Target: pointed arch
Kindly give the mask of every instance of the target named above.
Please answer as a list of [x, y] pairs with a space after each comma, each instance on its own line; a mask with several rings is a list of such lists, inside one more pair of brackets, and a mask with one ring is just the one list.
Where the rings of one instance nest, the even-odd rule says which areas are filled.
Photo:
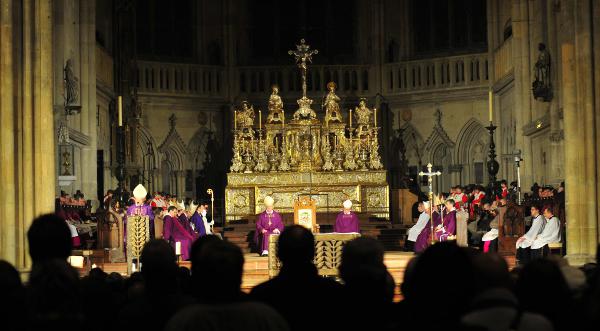
[[187, 156], [192, 170], [201, 170], [206, 156], [206, 148], [208, 141], [208, 137], [207, 133], [210, 130], [203, 126], [196, 131], [190, 140], [188, 144], [188, 152]]
[[417, 165], [423, 157], [423, 152], [424, 140], [422, 136], [414, 126], [411, 123], [407, 122], [401, 127], [402, 137], [406, 150], [406, 158], [409, 165]]
[[174, 126], [172, 126], [167, 136], [158, 149], [160, 153], [164, 154], [164, 158], [169, 160], [170, 165], [172, 165], [172, 170], [177, 171], [181, 171], [187, 169], [187, 160], [186, 156], [187, 152], [187, 148], [181, 137], [177, 131]]
[[481, 184], [486, 181], [486, 176], [485, 167], [488, 148], [486, 141], [488, 134], [483, 124], [474, 118], [470, 118], [465, 124], [458, 135], [458, 145], [456, 151], [456, 162], [462, 166], [461, 179], [462, 183], [474, 183]]

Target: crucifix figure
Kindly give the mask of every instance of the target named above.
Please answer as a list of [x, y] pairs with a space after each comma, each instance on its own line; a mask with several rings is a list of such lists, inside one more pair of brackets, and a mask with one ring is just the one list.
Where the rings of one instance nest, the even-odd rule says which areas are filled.
[[430, 221], [431, 231], [431, 243], [433, 244], [435, 241], [434, 231], [433, 218], [433, 214], [434, 202], [432, 185], [434, 176], [440, 176], [441, 172], [440, 171], [434, 172], [432, 170], [433, 167], [431, 163], [427, 163], [427, 170], [429, 171], [425, 172], [421, 171], [418, 175], [421, 177], [426, 176], [428, 177], [428, 196], [430, 204], [431, 217]]
[[318, 50], [314, 49], [315, 50], [310, 50], [310, 46], [306, 44], [304, 39], [301, 39], [299, 45], [296, 45], [297, 49], [295, 50], [289, 50], [288, 53], [289, 55], [293, 55], [299, 68], [302, 70], [302, 81], [303, 97], [306, 97], [307, 86], [306, 83], [306, 79], [307, 63], [312, 63], [312, 55], [318, 54]]

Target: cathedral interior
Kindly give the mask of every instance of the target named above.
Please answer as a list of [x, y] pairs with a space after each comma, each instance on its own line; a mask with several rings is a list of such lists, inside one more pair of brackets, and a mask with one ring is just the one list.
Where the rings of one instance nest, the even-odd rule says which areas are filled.
[[[594, 257], [599, 235], [600, 97], [600, 8], [600, 2], [577, 0], [337, 0], [256, 1], [246, 0], [0, 0], [0, 107], [1, 147], [0, 256], [21, 268], [30, 264], [25, 250], [27, 225], [35, 216], [54, 210], [56, 197], [81, 191], [94, 209], [100, 207], [105, 193], [120, 186], [131, 192], [141, 182], [149, 192], [167, 192], [175, 196], [207, 199], [206, 189], [214, 189], [216, 209], [225, 209], [227, 180], [235, 154], [237, 116], [246, 102], [266, 118], [275, 85], [289, 120], [300, 97], [311, 98], [317, 118], [324, 119], [329, 85], [334, 87], [339, 100], [340, 122], [345, 123], [362, 100], [377, 113], [379, 153], [389, 191], [405, 189], [409, 178], [426, 191], [427, 183], [419, 182], [418, 175], [430, 162], [441, 175], [433, 179], [437, 191], [448, 192], [454, 185], [487, 184], [493, 180], [519, 181], [524, 194], [534, 185], [566, 185], [567, 235], [570, 261], [582, 262]], [[316, 51], [304, 75], [288, 51], [295, 49], [302, 39]], [[490, 153], [498, 164], [490, 171]]]

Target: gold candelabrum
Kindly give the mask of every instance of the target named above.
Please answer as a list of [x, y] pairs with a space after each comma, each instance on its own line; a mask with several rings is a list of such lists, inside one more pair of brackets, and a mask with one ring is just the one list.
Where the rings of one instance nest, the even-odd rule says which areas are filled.
[[379, 153], [379, 140], [376, 110], [368, 107], [366, 99], [362, 98], [354, 110], [350, 108], [347, 122], [343, 122], [339, 103], [341, 99], [335, 94], [336, 85], [333, 81], [327, 84], [328, 93], [323, 104], [324, 115], [323, 122], [312, 108], [313, 100], [306, 96], [306, 72], [308, 64], [312, 61], [312, 55], [318, 53], [302, 40], [295, 50], [288, 53], [294, 56], [301, 71], [303, 84], [302, 97], [297, 100], [298, 107], [293, 113], [291, 121], [287, 122], [284, 105], [277, 86], [273, 86], [268, 102], [268, 113], [264, 124], [261, 110], [255, 111], [254, 106], [245, 100], [234, 110], [233, 155], [230, 171], [234, 173], [273, 172], [356, 171], [381, 170], [383, 167]]

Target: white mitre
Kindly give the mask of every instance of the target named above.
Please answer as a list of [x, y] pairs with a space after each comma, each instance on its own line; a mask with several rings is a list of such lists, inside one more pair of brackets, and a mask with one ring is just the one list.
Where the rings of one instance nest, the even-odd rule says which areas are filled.
[[194, 213], [198, 207], [199, 205], [194, 204], [194, 203], [193, 199], [188, 206], [189, 210], [188, 211], [192, 213]]
[[423, 206], [425, 209], [429, 209], [430, 207], [430, 202], [428, 201], [423, 201], [422, 204], [423, 202]]
[[178, 209], [181, 210], [185, 210], [185, 203], [183, 199], [182, 201], [177, 203], [178, 205]]
[[352, 205], [352, 201], [348, 199], [344, 201], [343, 204], [344, 209], [351, 209]]
[[138, 184], [133, 191], [133, 197], [139, 200], [145, 199], [147, 195], [147, 191], [145, 188], [142, 184]]
[[264, 205], [267, 207], [273, 207], [274, 205], [274, 199], [270, 196], [266, 196], [264, 199]]

